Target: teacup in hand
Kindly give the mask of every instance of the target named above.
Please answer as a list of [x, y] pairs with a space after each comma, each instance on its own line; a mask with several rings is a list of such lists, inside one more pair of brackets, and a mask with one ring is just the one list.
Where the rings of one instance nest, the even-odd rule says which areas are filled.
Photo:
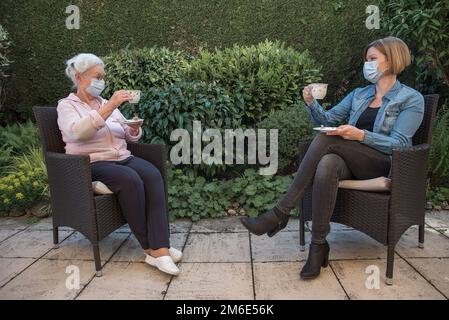
[[324, 99], [324, 96], [325, 98], [327, 92], [327, 88], [328, 84], [322, 83], [313, 83], [315, 84], [311, 84], [312, 88], [312, 95], [314, 99], [319, 100]]
[[139, 90], [127, 90], [127, 93], [133, 98], [128, 102], [132, 104], [136, 104], [140, 101], [141, 91]]

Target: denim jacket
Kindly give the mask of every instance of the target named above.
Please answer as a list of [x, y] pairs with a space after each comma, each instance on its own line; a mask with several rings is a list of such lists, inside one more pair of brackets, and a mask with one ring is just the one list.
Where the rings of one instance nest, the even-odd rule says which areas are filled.
[[[373, 128], [373, 132], [365, 130], [365, 139], [360, 142], [391, 156], [393, 149], [410, 146], [412, 145], [412, 137], [418, 129], [423, 119], [424, 111], [424, 98], [419, 92], [397, 81], [392, 88], [386, 93], [382, 100], [382, 104], [376, 117]], [[369, 107], [370, 103], [375, 98], [375, 85], [370, 85], [363, 88], [358, 88], [354, 90], [349, 94], [338, 104], [326, 112], [315, 99], [307, 108], [312, 120], [316, 125], [335, 126], [344, 125], [349, 117], [348, 124], [354, 126], [357, 122], [361, 114]]]

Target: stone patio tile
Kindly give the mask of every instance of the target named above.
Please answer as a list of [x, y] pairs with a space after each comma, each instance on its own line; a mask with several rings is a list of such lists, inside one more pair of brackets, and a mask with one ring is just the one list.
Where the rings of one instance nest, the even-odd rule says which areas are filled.
[[171, 234], [176, 233], [185, 233], [189, 232], [192, 222], [190, 219], [182, 218], [181, 219], [177, 219], [173, 222], [170, 222], [170, 232]]
[[320, 276], [312, 281], [307, 281], [300, 279], [299, 273], [305, 262], [269, 262], [265, 263], [254, 263], [254, 278], [256, 294], [256, 299], [267, 300], [275, 300], [279, 299], [292, 300], [329, 299], [346, 299], [346, 295], [333, 272], [331, 268], [322, 269]]
[[407, 258], [406, 260], [415, 268], [431, 283], [437, 288], [449, 299], [449, 259], [445, 258]]
[[250, 262], [249, 237], [247, 232], [245, 233], [212, 233], [208, 234], [196, 233], [191, 233], [188, 238], [184, 251], [183, 262]]
[[9, 237], [10, 237], [15, 234], [21, 231], [22, 230], [12, 229], [0, 229], [0, 242], [4, 241], [5, 240]]
[[[48, 259], [71, 260], [71, 259], [84, 260], [94, 260], [92, 246], [89, 240], [80, 233], [76, 232], [60, 244], [58, 249], [51, 250], [42, 258]], [[117, 249], [127, 238], [129, 234], [121, 233], [111, 233], [111, 234], [99, 242], [100, 248], [100, 255], [102, 262], [107, 261]]]
[[[52, 231], [53, 229], [53, 225], [51, 216], [47, 218], [42, 219], [38, 222], [30, 225], [30, 226], [28, 230], [43, 230]], [[61, 231], [74, 231], [72, 228], [68, 227], [59, 227], [58, 230]]]
[[[111, 261], [134, 262], [143, 262], [145, 257], [142, 248], [133, 234], [131, 235], [113, 257]], [[187, 235], [186, 233], [176, 233], [171, 235], [170, 239], [171, 241], [171, 246], [179, 250], [183, 249]]]
[[[293, 261], [306, 260], [307, 256], [307, 252], [300, 252], [299, 247], [299, 233], [295, 231], [283, 231], [278, 233], [273, 237], [269, 238], [267, 235], [257, 236], [250, 234], [253, 259], [254, 262], [280, 261]], [[310, 243], [310, 233], [306, 232], [306, 243]]]
[[430, 226], [437, 229], [449, 229], [449, 211], [427, 211], [426, 214], [425, 222]]
[[[35, 263], [18, 276], [11, 281], [0, 290], [0, 299], [11, 299], [16, 300], [21, 299], [74, 299], [78, 293], [88, 282], [94, 276], [95, 270], [91, 262], [87, 261], [71, 260], [51, 260], [41, 259]], [[66, 268], [71, 265], [79, 267], [80, 283], [80, 289], [68, 289], [66, 286], [66, 281], [70, 275], [73, 277], [74, 273], [66, 273]]]
[[294, 216], [291, 216], [289, 219], [288, 223], [285, 229], [282, 230], [284, 231], [299, 231], [299, 218]]
[[330, 260], [349, 259], [369, 259], [386, 258], [387, 248], [370, 237], [358, 231], [354, 230], [355, 231], [339, 231], [331, 232], [327, 238], [330, 246]]
[[167, 291], [166, 299], [186, 300], [187, 299], [212, 299], [216, 300], [245, 299], [253, 299], [253, 291], [251, 265], [250, 263], [180, 263], [181, 274], [176, 277], [174, 277]]
[[37, 259], [30, 258], [0, 258], [0, 287], [1, 287], [31, 264]]
[[[356, 230], [351, 227], [347, 226], [346, 225], [333, 222], [330, 223], [331, 227], [331, 233], [337, 231], [353, 231]], [[308, 228], [312, 229], [312, 225], [313, 225], [312, 221], [307, 221], [306, 224], [305, 229], [306, 227], [306, 231], [308, 231]], [[299, 226], [299, 221], [298, 224]]]
[[115, 231], [115, 232], [122, 233], [131, 233], [131, 232], [130, 228], [128, 224], [126, 224], [124, 225]]
[[435, 230], [431, 228], [425, 227], [424, 244], [424, 248], [418, 248], [418, 227], [410, 227], [404, 234], [398, 243], [395, 251], [404, 257], [449, 257], [449, 239]]
[[23, 216], [21, 217], [0, 217], [0, 229], [7, 229], [22, 230], [28, 228], [30, 225], [29, 220], [30, 222], [30, 218], [27, 216]]
[[240, 221], [240, 217], [225, 217], [218, 219], [204, 219], [194, 223], [192, 227], [191, 232], [199, 232], [210, 233], [217, 232], [221, 233], [228, 232], [247, 232], [247, 229], [242, 225]]
[[[44, 254], [53, 247], [52, 231], [30, 231], [26, 230], [15, 235], [0, 243], [0, 257], [15, 257], [34, 258], [38, 258]], [[64, 239], [72, 233], [64, 230], [59, 233], [60, 240]]]
[[[359, 260], [337, 261], [331, 261], [331, 265], [342, 285], [349, 296], [350, 299], [373, 299], [377, 300], [388, 299], [444, 299], [444, 297], [420, 275], [402, 259], [396, 255], [394, 266], [394, 284], [390, 286], [385, 284], [385, 280], [386, 260]], [[379, 289], [368, 289], [366, 285], [369, 276], [373, 276], [373, 272], [365, 273], [366, 268], [371, 265], [379, 267]]]
[[155, 268], [143, 263], [117, 262], [110, 262], [103, 268], [103, 277], [95, 277], [77, 299], [85, 300], [89, 299], [114, 300], [120, 299], [141, 300], [151, 300], [162, 299], [170, 279], [170, 276], [161, 272]]

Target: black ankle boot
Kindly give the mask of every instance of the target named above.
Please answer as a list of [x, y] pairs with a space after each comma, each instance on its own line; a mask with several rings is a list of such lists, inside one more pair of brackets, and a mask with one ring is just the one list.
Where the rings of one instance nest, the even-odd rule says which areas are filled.
[[310, 243], [308, 258], [306, 263], [302, 269], [300, 275], [302, 279], [313, 279], [320, 275], [321, 266], [325, 268], [328, 266], [328, 258], [330, 249], [327, 240], [325, 244], [320, 244]]
[[241, 217], [240, 220], [243, 225], [252, 233], [256, 235], [261, 235], [268, 232], [268, 236], [271, 237], [281, 230], [286, 227], [289, 219], [289, 215], [284, 214], [274, 208], [257, 217], [252, 218], [246, 217]]

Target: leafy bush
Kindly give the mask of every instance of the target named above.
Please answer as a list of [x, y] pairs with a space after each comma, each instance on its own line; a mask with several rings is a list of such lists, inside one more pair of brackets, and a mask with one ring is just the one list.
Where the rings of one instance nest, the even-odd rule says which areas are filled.
[[26, 153], [30, 147], [34, 147], [39, 145], [39, 140], [36, 126], [30, 121], [22, 124], [15, 124], [4, 127], [0, 127], [0, 168], [10, 164], [12, 157]]
[[443, 206], [447, 206], [449, 202], [449, 188], [445, 187], [435, 187], [433, 188], [429, 188], [427, 191], [426, 199], [427, 197], [427, 203], [433, 207], [435, 209], [436, 209], [440, 210]]
[[446, 106], [441, 109], [438, 114], [436, 120], [433, 130], [431, 149], [429, 159], [429, 170], [431, 185], [436, 186], [449, 181], [449, 108]]
[[436, 1], [432, 0], [379, 0], [380, 4], [383, 9], [382, 15], [383, 27], [388, 33], [395, 35], [416, 46], [416, 63], [419, 65], [429, 65], [446, 85], [449, 86], [449, 48], [447, 44], [449, 40], [449, 0]]
[[[148, 93], [143, 95], [140, 102], [135, 110], [129, 105], [123, 107], [122, 109], [125, 115], [129, 116], [136, 111], [145, 121], [143, 128], [143, 136], [142, 141], [149, 143], [164, 143], [168, 145], [173, 145], [178, 142], [170, 142], [170, 136], [173, 130], [182, 128], [188, 130], [192, 139], [193, 123], [194, 120], [200, 121], [203, 130], [209, 128], [213, 129], [232, 128], [240, 127], [240, 111], [241, 107], [240, 103], [225, 93], [223, 89], [216, 85], [197, 82], [181, 82], [162, 88], [151, 88]], [[199, 166], [195, 165], [196, 170], [202, 171], [209, 176], [213, 175], [218, 171], [223, 172], [226, 166], [222, 165], [218, 166], [203, 165]]]
[[223, 216], [226, 214], [225, 210], [231, 205], [231, 196], [224, 186], [225, 182], [215, 179], [209, 182], [204, 178], [196, 175], [191, 171], [184, 171], [180, 169], [175, 169], [171, 166], [167, 174], [169, 183], [168, 184], [169, 202], [168, 200], [170, 218], [190, 217], [194, 222], [202, 218]]
[[6, 81], [9, 76], [6, 71], [10, 68], [11, 62], [7, 57], [9, 49], [13, 42], [10, 41], [8, 32], [0, 24], [0, 110], [1, 112], [5, 96], [4, 90], [6, 83]]
[[192, 170], [188, 170], [176, 169], [171, 165], [168, 170], [169, 200], [169, 210], [171, 219], [178, 217], [190, 217], [194, 221], [204, 218], [211, 217], [215, 218], [226, 215], [226, 210], [236, 204], [244, 210], [242, 212], [251, 216], [255, 216], [273, 207], [278, 199], [287, 189], [292, 180], [292, 176], [265, 176], [259, 175], [257, 171], [253, 169], [246, 169], [241, 177], [229, 180], [222, 180], [214, 179], [208, 182], [202, 177], [195, 175]]
[[31, 148], [29, 152], [21, 156], [14, 157], [12, 160], [12, 165], [6, 169], [7, 175], [0, 179], [0, 215], [4, 215], [13, 210], [22, 210], [29, 207], [38, 200], [49, 199], [49, 194], [47, 176], [46, 170], [43, 158], [42, 150], [38, 148]]
[[273, 111], [283, 109], [287, 106], [295, 104], [300, 98], [301, 85], [319, 80], [321, 76], [320, 69], [312, 58], [308, 51], [299, 52], [279, 42], [271, 42], [267, 40], [257, 45], [249, 46], [234, 45], [232, 48], [218, 49], [212, 52], [205, 50], [200, 50], [198, 57], [187, 66], [187, 75], [190, 79], [203, 81], [217, 84], [225, 88], [229, 95], [235, 96], [237, 100], [244, 104], [243, 115], [244, 124], [252, 125], [260, 121]]
[[257, 171], [253, 169], [246, 169], [243, 176], [230, 181], [230, 188], [237, 201], [244, 209], [246, 214], [250, 216], [256, 216], [263, 213], [267, 210], [272, 208], [277, 202], [282, 194], [286, 192], [288, 187], [292, 181], [293, 175], [283, 176], [265, 176], [259, 175]]
[[310, 139], [313, 137], [312, 124], [304, 103], [300, 101], [297, 105], [289, 107], [287, 109], [274, 112], [256, 126], [259, 128], [263, 128], [268, 130], [273, 129], [278, 129], [278, 170], [282, 173], [291, 173], [297, 170], [296, 169], [298, 164], [298, 143], [302, 140]]
[[182, 70], [188, 56], [184, 53], [180, 51], [173, 51], [163, 47], [150, 47], [152, 48], [133, 49], [135, 50], [124, 49], [103, 58], [105, 65], [106, 77], [105, 81], [107, 86], [104, 93], [105, 97], [110, 96], [115, 90], [128, 89], [141, 90], [145, 92], [149, 91], [152, 87], [162, 87], [169, 85], [182, 79]]

